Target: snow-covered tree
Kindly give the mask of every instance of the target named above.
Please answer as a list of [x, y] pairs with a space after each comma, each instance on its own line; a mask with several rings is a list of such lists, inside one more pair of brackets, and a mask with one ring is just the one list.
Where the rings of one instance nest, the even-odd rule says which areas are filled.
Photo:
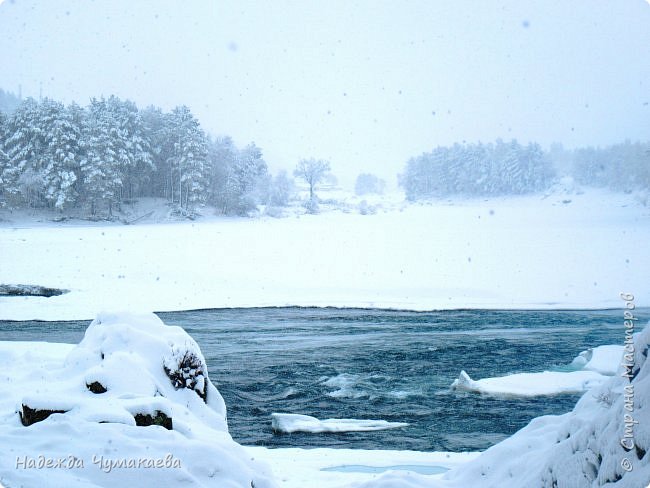
[[197, 205], [205, 201], [207, 190], [207, 137], [188, 107], [182, 106], [175, 108], [170, 115], [169, 122], [169, 134], [170, 140], [173, 145], [169, 160], [171, 171], [177, 175], [174, 182], [177, 187], [177, 191], [172, 190], [172, 202], [176, 201], [181, 209], [193, 213]]
[[252, 143], [241, 150], [235, 150], [234, 145], [223, 148], [223, 153], [225, 166], [222, 170], [222, 189], [218, 199], [224, 214], [245, 215], [255, 208], [262, 201], [263, 185], [267, 180], [268, 169], [262, 155], [262, 150]]
[[288, 205], [294, 185], [292, 181], [284, 170], [282, 170], [272, 179], [269, 191], [269, 204], [278, 207], [283, 207]]
[[[6, 126], [6, 137], [4, 141], [5, 163], [1, 177], [3, 184], [3, 191], [5, 199], [12, 204], [18, 204], [21, 198], [29, 206], [37, 206], [43, 203], [43, 191], [41, 174], [42, 170], [39, 157], [43, 149], [43, 142], [40, 133], [38, 103], [31, 97], [22, 102], [7, 121]], [[21, 175], [29, 174], [28, 181], [21, 181]]]
[[314, 190], [317, 184], [324, 180], [324, 179], [331, 170], [329, 162], [321, 159], [309, 158], [311, 159], [304, 159], [299, 162], [294, 171], [294, 176], [302, 179], [309, 185], [310, 197], [310, 201], [314, 199]]
[[151, 149], [149, 141], [146, 137], [146, 129], [139, 111], [134, 103], [127, 100], [123, 101], [116, 97], [112, 96], [107, 100], [107, 106], [112, 114], [115, 125], [113, 132], [116, 142], [115, 146], [122, 176], [122, 184], [120, 188], [120, 200], [131, 199], [140, 194], [149, 185], [153, 168]]
[[145, 129], [136, 107], [132, 102], [122, 101], [116, 97], [112, 96], [107, 99], [92, 99], [85, 119], [82, 142], [84, 154], [81, 164], [85, 194], [91, 209], [91, 213], [95, 215], [98, 203], [103, 202], [108, 206], [108, 215], [111, 216], [113, 207], [118, 204], [126, 197], [131, 198], [135, 191], [137, 175], [141, 175], [143, 168], [152, 168], [152, 163], [148, 142], [145, 138]]
[[60, 210], [75, 203], [76, 197], [75, 184], [79, 176], [78, 150], [81, 129], [73, 117], [72, 112], [59, 102], [47, 99], [39, 103], [29, 98], [18, 107], [6, 124], [6, 137], [4, 143], [5, 162], [2, 171], [4, 194], [16, 197], [20, 196], [30, 206], [50, 206]]
[[365, 194], [374, 193], [379, 194], [383, 193], [385, 186], [385, 182], [374, 174], [366, 173], [362, 173], [357, 176], [355, 184], [355, 193], [360, 196]]
[[147, 196], [156, 196], [165, 198], [171, 202], [175, 186], [173, 182], [173, 168], [171, 167], [173, 144], [170, 137], [171, 132], [170, 121], [170, 115], [163, 113], [159, 107], [150, 106], [141, 111], [144, 136], [149, 146], [151, 158], [151, 168], [149, 172], [148, 183], [140, 187], [140, 194]]
[[73, 116], [73, 112], [59, 103], [46, 98], [40, 105], [42, 131], [45, 136], [45, 144], [41, 155], [43, 170], [42, 176], [44, 183], [45, 198], [51, 205], [60, 210], [67, 206], [73, 206], [77, 199], [75, 184], [80, 176], [80, 168], [78, 156], [81, 133], [81, 127]]
[[229, 194], [230, 189], [234, 194], [235, 190], [228, 187], [229, 176], [232, 168], [235, 163], [238, 151], [233, 141], [230, 137], [208, 138], [208, 160], [210, 169], [208, 175], [208, 202], [216, 206], [222, 213], [227, 214], [229, 206], [232, 200]]

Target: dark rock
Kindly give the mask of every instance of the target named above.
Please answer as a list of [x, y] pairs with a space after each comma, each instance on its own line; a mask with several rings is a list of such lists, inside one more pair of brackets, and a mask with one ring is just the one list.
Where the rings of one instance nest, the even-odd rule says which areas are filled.
[[164, 412], [159, 411], [155, 411], [153, 416], [149, 414], [137, 414], [134, 416], [135, 420], [137, 426], [145, 426], [158, 425], [163, 427], [169, 430], [173, 430], [173, 425], [172, 418], [168, 417]]
[[19, 412], [22, 424], [25, 426], [28, 426], [33, 424], [44, 420], [53, 414], [58, 413], [65, 413], [67, 412], [64, 410], [33, 409], [27, 405], [21, 404], [21, 412]]
[[38, 285], [10, 284], [0, 284], [0, 296], [38, 296], [47, 297], [58, 296], [69, 292], [69, 290], [45, 287]]
[[85, 384], [88, 389], [88, 390], [95, 394], [101, 394], [107, 392], [107, 388], [105, 387], [100, 383], [96, 381], [90, 384]]

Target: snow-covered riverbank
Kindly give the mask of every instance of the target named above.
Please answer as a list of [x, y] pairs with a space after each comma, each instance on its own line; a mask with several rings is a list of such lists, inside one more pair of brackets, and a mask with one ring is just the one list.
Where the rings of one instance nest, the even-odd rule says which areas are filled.
[[594, 308], [619, 307], [619, 291], [634, 292], [638, 306], [650, 306], [650, 253], [645, 252], [644, 243], [650, 242], [650, 211], [631, 196], [591, 189], [586, 194], [557, 194], [425, 204], [388, 204], [371, 216], [332, 210], [318, 215], [295, 215], [285, 218], [232, 219], [211, 217], [191, 223], [143, 224], [134, 226], [60, 223], [3, 222], [0, 228], [0, 284], [32, 284], [71, 290], [58, 297], [0, 297], [0, 319], [91, 319], [99, 309], [162, 311], [206, 308], [297, 305], [310, 306], [371, 307], [419, 310], [465, 308]]

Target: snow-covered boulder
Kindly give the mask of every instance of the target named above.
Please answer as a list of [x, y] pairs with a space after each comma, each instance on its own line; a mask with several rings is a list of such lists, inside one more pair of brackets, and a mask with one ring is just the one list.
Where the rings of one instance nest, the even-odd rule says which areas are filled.
[[201, 486], [259, 488], [274, 486], [266, 467], [254, 461], [228, 434], [225, 404], [219, 392], [209, 379], [205, 360], [196, 342], [181, 328], [166, 325], [154, 315], [102, 314], [87, 329], [83, 339], [77, 346], [59, 345], [31, 350], [30, 343], [2, 343], [0, 353], [0, 367], [3, 372], [0, 384], [0, 484], [11, 486], [150, 486]]

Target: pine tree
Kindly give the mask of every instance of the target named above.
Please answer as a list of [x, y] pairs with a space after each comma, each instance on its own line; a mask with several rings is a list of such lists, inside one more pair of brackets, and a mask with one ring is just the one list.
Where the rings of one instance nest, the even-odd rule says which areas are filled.
[[31, 207], [44, 205], [42, 169], [39, 157], [43, 150], [44, 143], [39, 126], [39, 116], [38, 103], [32, 98], [25, 99], [9, 118], [6, 125], [7, 135], [4, 144], [6, 162], [1, 177], [3, 182], [5, 198], [13, 205], [21, 205], [21, 200]]
[[216, 206], [223, 214], [227, 214], [230, 206], [231, 199], [228, 193], [230, 175], [235, 164], [237, 153], [237, 149], [230, 137], [216, 137], [218, 138], [208, 140], [208, 164], [209, 168], [208, 175], [208, 202]]
[[148, 190], [149, 196], [157, 196], [165, 198], [171, 202], [173, 198], [173, 173], [170, 164], [172, 157], [173, 145], [171, 141], [170, 115], [163, 113], [161, 109], [157, 107], [151, 106], [141, 112], [141, 115], [144, 137], [148, 144], [151, 158], [151, 172], [149, 178], [149, 184], [140, 189], [141, 193]]
[[79, 162], [77, 158], [80, 139], [81, 127], [74, 121], [72, 111], [67, 110], [60, 102], [44, 99], [40, 105], [40, 127], [44, 142], [42, 151], [40, 156], [43, 169], [42, 178], [43, 176], [45, 198], [49, 204], [59, 210], [75, 204], [76, 198], [75, 184], [80, 174]]
[[133, 102], [123, 101], [111, 95], [108, 99], [92, 99], [84, 125], [82, 145], [84, 155], [81, 165], [86, 197], [90, 206], [92, 215], [96, 214], [98, 205], [102, 202], [108, 206], [108, 217], [112, 217], [112, 210], [125, 198], [131, 198], [146, 184], [143, 175], [148, 175], [153, 168], [151, 155], [148, 142], [145, 137], [145, 129], [137, 109]]
[[107, 101], [107, 108], [113, 114], [112, 119], [115, 124], [112, 130], [115, 154], [116, 153], [122, 179], [119, 201], [126, 199], [131, 199], [140, 194], [150, 180], [153, 169], [152, 157], [149, 142], [145, 137], [145, 128], [140, 114], [135, 104], [127, 100], [123, 101], [112, 95]]
[[92, 99], [88, 108], [88, 112], [83, 129], [82, 144], [84, 151], [84, 156], [81, 162], [81, 168], [87, 202], [90, 206], [91, 215], [95, 216], [99, 206], [103, 203], [107, 204], [109, 218], [112, 214], [113, 205], [118, 201], [120, 188], [122, 184], [120, 172], [120, 167], [115, 148], [116, 123], [111, 112], [107, 106], [106, 99]]
[[503, 178], [503, 182], [502, 193], [508, 193], [517, 194], [522, 192], [523, 182], [523, 173], [521, 165], [521, 147], [516, 140], [513, 139], [506, 147], [501, 160], [500, 161]]
[[197, 205], [205, 201], [207, 189], [207, 137], [187, 106], [181, 106], [174, 109], [171, 114], [170, 121], [170, 136], [173, 146], [169, 162], [172, 170], [177, 176], [175, 183], [179, 186], [176, 196], [180, 209], [193, 213]]
[[60, 102], [46, 99], [39, 103], [32, 99], [28, 99], [18, 107], [9, 120], [6, 127], [7, 137], [4, 143], [6, 161], [3, 166], [2, 177], [5, 194], [16, 197], [20, 196], [30, 206], [50, 206], [60, 210], [75, 203], [76, 196], [75, 185], [79, 172], [77, 157], [80, 131], [71, 114]]

